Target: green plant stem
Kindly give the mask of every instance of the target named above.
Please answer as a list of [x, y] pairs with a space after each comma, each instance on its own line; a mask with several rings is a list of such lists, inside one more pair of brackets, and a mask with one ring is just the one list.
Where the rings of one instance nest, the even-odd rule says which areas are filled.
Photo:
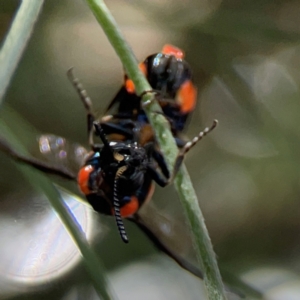
[[[190, 179], [184, 165], [174, 180], [176, 190], [177, 190], [189, 224], [200, 267], [204, 270], [204, 279], [208, 294], [209, 300], [226, 299], [224, 288], [211, 243], [205, 224], [203, 216], [199, 207], [197, 198]], [[151, 87], [144, 76], [138, 68], [137, 60], [126, 42], [110, 12], [102, 0], [86, 0], [86, 1], [106, 34], [114, 49], [118, 55], [128, 75], [133, 81], [138, 95], [147, 90], [151, 90]], [[157, 140], [167, 160], [169, 166], [172, 166], [178, 152], [174, 139], [168, 127], [168, 122], [158, 113], [161, 109], [157, 102], [153, 100], [145, 109], [148, 118], [156, 133]], [[144, 102], [153, 99], [153, 95], [149, 93], [142, 98]]]
[[[46, 196], [75, 243], [80, 251], [81, 252], [86, 269], [93, 283], [95, 289], [100, 299], [110, 300], [114, 298], [107, 279], [105, 275], [105, 271], [101, 263], [96, 255], [89, 245], [85, 235], [76, 219], [65, 203], [58, 191], [48, 178], [43, 173], [36, 170], [29, 166], [17, 163], [17, 166], [24, 176], [32, 186], [36, 190]], [[23, 146], [19, 143], [17, 139], [3, 122], [0, 122], [0, 126], [1, 132], [10, 145], [14, 146], [20, 153], [28, 155]]]
[[31, 35], [34, 25], [37, 19], [43, 4], [44, 0], [23, 0], [20, 5], [12, 24], [9, 32], [6, 37], [3, 45], [0, 52], [0, 103], [1, 103], [14, 72], [19, 62], [23, 52]]
[[29, 180], [34, 182], [33, 186], [37, 191], [42, 193], [46, 196], [62, 222], [80, 251], [83, 258], [83, 262], [88, 274], [89, 274], [99, 298], [107, 300], [114, 299], [112, 292], [105, 274], [104, 268], [97, 256], [91, 248], [81, 227], [74, 216], [71, 211], [65, 203], [57, 189], [53, 185], [49, 179], [44, 176], [41, 176], [40, 172], [32, 169], [31, 167], [18, 165], [21, 171]]
[[[75, 218], [62, 199], [58, 191], [48, 179], [39, 172], [27, 166], [17, 164], [18, 167], [34, 188], [46, 195], [51, 204], [55, 210], [74, 241], [81, 252], [85, 266], [94, 284], [95, 289], [101, 299], [113, 299], [112, 294], [109, 290], [109, 288], [102, 265], [95, 254], [90, 248], [85, 236]], [[23, 0], [21, 3], [7, 36], [1, 49], [0, 54], [0, 103], [1, 103], [11, 79], [29, 39], [35, 23], [37, 19], [43, 4], [44, 0]], [[5, 125], [1, 124], [1, 132], [6, 131], [6, 139], [13, 145], [17, 145], [17, 149], [21, 151], [23, 147], [8, 129]]]

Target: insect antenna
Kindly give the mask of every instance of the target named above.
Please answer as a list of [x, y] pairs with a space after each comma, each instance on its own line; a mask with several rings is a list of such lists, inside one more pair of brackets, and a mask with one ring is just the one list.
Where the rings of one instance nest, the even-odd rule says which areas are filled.
[[172, 175], [170, 179], [170, 183], [171, 182], [178, 172], [181, 165], [183, 161], [185, 154], [198, 142], [205, 136], [209, 133], [218, 125], [218, 121], [216, 120], [214, 120], [212, 125], [211, 127], [207, 127], [196, 136], [190, 141], [185, 144], [183, 148], [179, 153], [175, 161]]
[[126, 243], [128, 243], [129, 242], [125, 229], [122, 217], [121, 218], [120, 206], [120, 202], [118, 196], [118, 181], [120, 176], [126, 171], [127, 167], [128, 166], [122, 166], [117, 170], [114, 183], [114, 198], [113, 202], [114, 212], [115, 218], [120, 235], [122, 240]]
[[88, 131], [89, 143], [92, 149], [94, 148], [93, 133], [93, 123], [95, 119], [94, 115], [92, 111], [92, 103], [91, 99], [78, 78], [76, 78], [74, 74], [73, 67], [67, 71], [67, 75], [72, 84], [76, 90], [86, 110], [87, 114], [87, 127]]
[[97, 135], [99, 136], [103, 143], [105, 147], [107, 147], [112, 152], [113, 152], [111, 147], [102, 127], [99, 122], [94, 122], [93, 124]]

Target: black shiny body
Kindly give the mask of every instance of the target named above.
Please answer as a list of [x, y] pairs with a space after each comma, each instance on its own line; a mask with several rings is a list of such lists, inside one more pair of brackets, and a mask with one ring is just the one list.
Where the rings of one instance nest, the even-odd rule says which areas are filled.
[[[161, 155], [155, 155], [156, 151], [152, 149], [151, 144], [146, 147], [140, 147], [137, 143], [129, 141], [122, 142], [120, 141], [111, 141], [106, 145], [101, 145], [98, 150], [94, 151], [86, 161], [85, 166], [91, 166], [93, 170], [89, 173], [88, 182], [88, 187], [90, 192], [86, 194], [86, 198], [95, 210], [106, 215], [112, 215], [114, 212], [114, 189], [117, 189], [117, 196], [122, 213], [122, 207], [128, 205], [132, 201], [136, 199], [138, 203], [137, 209], [142, 206], [147, 199], [152, 188], [153, 180], [162, 186], [168, 185], [169, 173], [167, 167]], [[122, 167], [127, 169], [118, 177], [115, 176]], [[159, 165], [164, 176], [157, 172], [157, 165]]]
[[183, 83], [187, 81], [192, 79], [192, 74], [190, 66], [183, 59], [178, 59], [174, 56], [161, 53], [157, 53], [146, 58], [144, 63], [147, 67], [147, 73], [146, 77], [153, 89], [161, 92], [163, 97], [169, 99], [174, 99], [178, 90], [179, 90]]
[[[192, 74], [191, 69], [187, 62], [181, 59], [177, 59], [175, 56], [161, 53], [159, 53], [148, 56], [143, 63], [145, 66], [146, 73], [145, 75], [154, 91], [158, 92], [158, 95], [157, 99], [159, 102], [165, 115], [170, 122], [172, 131], [175, 136], [185, 128], [190, 112], [184, 114], [181, 110], [181, 106], [176, 101], [177, 94], [183, 83], [192, 80]], [[147, 123], [148, 121], [144, 111], [141, 106], [141, 97], [127, 91], [124, 85], [119, 91], [106, 110], [108, 111], [115, 106], [117, 106], [116, 113], [119, 117], [126, 117], [137, 120], [139, 122]], [[125, 82], [127, 78], [125, 75]]]

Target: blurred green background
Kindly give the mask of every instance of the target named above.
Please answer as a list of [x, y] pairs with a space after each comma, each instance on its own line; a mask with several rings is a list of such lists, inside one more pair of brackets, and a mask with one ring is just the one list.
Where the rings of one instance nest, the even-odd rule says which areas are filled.
[[[235, 274], [265, 293], [265, 299], [279, 300], [300, 299], [300, 241], [299, 155], [300, 81], [300, 1], [242, 0], [213, 0], [159, 1], [133, 0], [129, 1], [109, 0], [108, 5], [139, 60], [159, 51], [166, 42], [183, 48], [194, 73], [194, 81], [199, 91], [198, 104], [185, 134], [188, 139], [217, 118], [220, 126], [187, 155], [186, 164], [192, 178], [221, 269], [228, 274]], [[51, 133], [87, 146], [85, 114], [82, 106], [65, 73], [72, 65], [92, 99], [96, 112], [100, 116], [121, 85], [123, 76], [121, 63], [86, 5], [80, 0], [46, 1], [31, 39], [6, 95], [1, 116], [17, 134], [20, 130], [17, 118], [12, 109], [35, 127], [39, 133]], [[198, 280], [175, 265], [172, 260], [157, 251], [142, 233], [131, 224], [126, 223], [131, 241], [129, 245], [122, 244], [116, 231], [114, 221], [92, 213], [97, 228], [106, 227], [105, 232], [96, 233], [93, 244], [109, 272], [112, 284], [120, 299], [198, 299], [203, 290]], [[142, 210], [142, 214], [167, 243], [188, 259], [194, 259], [180, 204], [172, 187], [157, 189], [152, 202]], [[18, 288], [4, 299], [40, 299], [41, 295], [50, 299], [93, 299], [95, 296], [82, 266], [78, 265], [72, 271], [41, 288], [24, 289]], [[12, 198], [20, 197], [24, 209], [31, 210], [30, 187], [7, 157], [0, 153], [0, 191], [2, 208]], [[0, 35], [3, 39], [18, 5], [18, 1], [0, 0]], [[30, 151], [34, 149], [36, 132], [28, 131], [20, 137]], [[75, 185], [59, 180], [60, 184], [79, 195]], [[7, 214], [13, 214], [13, 210], [2, 210]]]

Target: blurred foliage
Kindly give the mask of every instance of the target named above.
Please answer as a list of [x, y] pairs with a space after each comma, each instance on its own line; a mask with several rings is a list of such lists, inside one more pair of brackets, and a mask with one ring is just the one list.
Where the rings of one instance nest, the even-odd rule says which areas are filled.
[[[110, 0], [108, 4], [138, 58], [142, 59], [151, 53], [159, 51], [164, 43], [172, 43], [184, 49], [188, 62], [192, 65], [199, 94], [198, 104], [186, 134], [190, 138], [215, 118], [219, 119], [220, 125], [217, 130], [189, 153], [186, 162], [197, 191], [199, 199], [221, 268], [232, 274], [239, 274], [258, 288], [265, 291], [268, 299], [300, 299], [299, 287], [300, 257], [299, 231], [300, 227], [299, 192], [299, 140], [298, 125], [300, 114], [299, 100], [300, 74], [299, 69], [300, 1], [242, 0], [187, 1], [165, 0], [134, 0], [128, 1]], [[26, 52], [12, 82], [4, 104], [12, 107], [38, 129], [39, 133], [52, 133], [87, 146], [87, 141], [83, 108], [66, 76], [66, 70], [72, 65], [89, 93], [100, 116], [122, 83], [122, 69], [119, 61], [87, 7], [79, 0], [66, 0], [58, 2], [47, 1]], [[126, 223], [131, 240], [128, 246], [121, 245], [118, 235], [113, 228], [106, 237], [95, 243], [95, 247], [110, 270], [123, 266], [123, 286], [117, 285], [117, 292], [121, 299], [134, 299], [134, 295], [126, 292], [130, 288], [135, 289], [141, 268], [131, 262], [138, 259], [146, 262], [149, 254], [157, 253], [151, 244], [133, 225]], [[193, 260], [193, 253], [183, 219], [180, 206], [171, 187], [164, 189], [157, 188], [153, 201], [141, 211], [167, 242], [180, 253]], [[185, 276], [184, 271], [175, 269], [182, 282], [173, 278], [174, 264], [162, 255], [156, 260], [152, 257], [151, 266], [172, 279], [174, 290], [188, 286], [183, 297], [194, 300], [198, 290], [192, 287], [194, 278]], [[0, 168], [5, 171], [5, 176], [0, 176], [1, 204], [13, 192], [28, 188], [8, 159], [1, 153]], [[72, 289], [72, 282], [85, 282], [82, 269], [76, 280], [68, 277], [66, 287], [70, 288], [64, 299], [85, 299], [83, 295], [90, 295], [87, 299], [93, 299], [93, 295], [84, 284]], [[16, 8], [17, 1], [0, 0], [0, 33], [3, 37]], [[169, 299], [174, 294], [165, 285], [166, 294], [153, 291], [146, 285], [144, 294], [157, 295], [156, 299]], [[35, 133], [29, 132], [19, 137], [30, 149], [35, 147]], [[15, 119], [7, 118], [11, 128], [18, 133]], [[114, 228], [114, 221], [100, 216], [99, 223], [104, 221]], [[2, 112], [1, 118], [5, 118], [7, 106]], [[126, 264], [130, 263], [130, 271], [126, 272]], [[158, 276], [149, 271], [149, 276]], [[112, 275], [113, 284], [116, 276]]]

